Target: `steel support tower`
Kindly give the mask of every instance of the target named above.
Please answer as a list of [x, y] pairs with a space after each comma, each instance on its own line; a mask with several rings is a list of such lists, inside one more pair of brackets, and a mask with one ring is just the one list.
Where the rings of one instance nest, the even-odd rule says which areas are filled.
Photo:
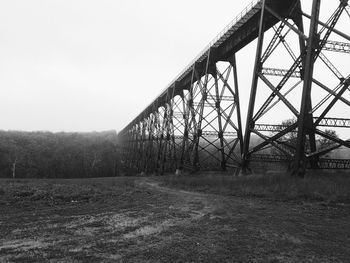
[[[293, 175], [303, 176], [306, 169], [350, 169], [350, 142], [346, 132], [350, 125], [350, 36], [346, 30], [350, 31], [350, 10], [348, 0], [333, 0], [334, 10], [326, 10], [325, 15], [328, 20], [322, 21], [320, 13], [324, 3], [319, 0], [307, 1], [310, 5], [309, 12], [303, 10], [303, 0], [256, 0], [251, 3], [175, 78], [147, 108], [119, 133], [119, 138], [125, 167], [137, 172], [156, 173], [173, 172], [177, 169], [184, 169], [192, 171], [203, 170], [227, 170], [249, 172], [256, 163], [283, 163]], [[256, 40], [256, 49], [250, 89], [250, 97], [247, 103], [247, 115], [242, 118], [242, 102], [239, 72], [241, 70], [237, 61], [237, 53], [252, 42]], [[343, 25], [341, 30], [336, 25]]]

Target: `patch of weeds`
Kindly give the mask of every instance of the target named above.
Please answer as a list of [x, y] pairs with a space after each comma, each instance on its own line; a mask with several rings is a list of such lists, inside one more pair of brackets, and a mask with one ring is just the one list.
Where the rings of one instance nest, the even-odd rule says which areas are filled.
[[301, 200], [316, 201], [330, 203], [336, 203], [341, 202], [346, 203], [350, 203], [350, 176], [342, 174], [336, 175], [314, 174], [308, 175], [304, 178], [292, 177], [284, 173], [272, 173], [274, 174], [254, 175], [242, 177], [235, 177], [227, 175], [207, 175], [203, 174], [175, 176], [168, 176], [159, 178], [163, 184], [187, 190], [193, 190], [202, 192], [218, 194], [242, 196], [263, 197], [282, 200]]
[[100, 201], [106, 202], [134, 190], [135, 186], [134, 179], [126, 178], [90, 178], [88, 179], [36, 179], [30, 180], [16, 179], [0, 180], [0, 196], [4, 195], [7, 203], [22, 205], [28, 204], [33, 202], [51, 206], [54, 204], [77, 203], [84, 203]]

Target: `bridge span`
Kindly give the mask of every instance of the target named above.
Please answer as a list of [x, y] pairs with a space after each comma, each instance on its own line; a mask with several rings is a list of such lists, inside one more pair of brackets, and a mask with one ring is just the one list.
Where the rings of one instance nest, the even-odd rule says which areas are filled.
[[[254, 0], [161, 92], [159, 96], [118, 134], [124, 166], [138, 172], [154, 173], [173, 172], [177, 169], [194, 171], [201, 170], [227, 170], [248, 172], [252, 169], [262, 168], [268, 164], [275, 163], [289, 169], [292, 174], [303, 176], [306, 169], [350, 169], [350, 136], [348, 132], [350, 125], [350, 35], [350, 10], [348, 0], [334, 0], [332, 5], [320, 0]], [[247, 103], [247, 115], [242, 116], [239, 80], [241, 70], [236, 55], [253, 41], [257, 42], [255, 54], [251, 54], [254, 68], [251, 74], [250, 97]]]

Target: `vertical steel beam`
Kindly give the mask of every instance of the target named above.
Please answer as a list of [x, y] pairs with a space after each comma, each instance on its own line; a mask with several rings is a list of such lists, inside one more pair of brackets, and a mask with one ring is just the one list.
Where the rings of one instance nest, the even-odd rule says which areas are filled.
[[[312, 109], [312, 104], [311, 97], [310, 95], [307, 101], [307, 112], [309, 112], [309, 114], [307, 117], [307, 126], [309, 127], [313, 127], [313, 116], [311, 111]], [[310, 148], [311, 152], [315, 152], [316, 150], [316, 138], [315, 134], [314, 129], [309, 129], [308, 132], [309, 136]], [[300, 53], [303, 54], [307, 48], [306, 45], [305, 39], [303, 37], [299, 36], [299, 43]], [[305, 56], [302, 62], [302, 66], [300, 71], [301, 73], [301, 78], [304, 82], [306, 73], [305, 70], [308, 70], [306, 66], [306, 61]], [[298, 28], [303, 34], [304, 32], [304, 25], [302, 19], [301, 19], [298, 24]], [[319, 158], [312, 158], [311, 163], [311, 167], [313, 168], [317, 168], [317, 159]]]
[[248, 109], [246, 125], [245, 132], [243, 147], [243, 154], [242, 173], [248, 173], [249, 158], [248, 154], [249, 150], [250, 139], [251, 131], [254, 127], [255, 124], [253, 120], [255, 102], [258, 82], [258, 75], [261, 70], [261, 58], [263, 45], [265, 25], [265, 8], [266, 2], [267, 1], [263, 0], [261, 10], [259, 30], [259, 33], [257, 42], [256, 55], [253, 75], [249, 102]]
[[182, 143], [181, 148], [180, 167], [181, 171], [184, 167], [185, 159], [185, 154], [186, 146], [188, 142], [188, 135], [189, 133], [188, 128], [189, 110], [188, 100], [186, 101], [185, 95], [183, 91], [182, 91], [181, 95], [184, 112], [183, 113], [183, 117], [184, 127]]
[[154, 172], [159, 173], [159, 163], [161, 144], [161, 128], [160, 115], [159, 108], [157, 108], [155, 112], [155, 118], [156, 116], [155, 122], [156, 122], [155, 126], [156, 132], [155, 130], [156, 136], [156, 145], [154, 155]]
[[200, 103], [200, 110], [198, 116], [198, 121], [197, 125], [196, 130], [197, 135], [194, 143], [193, 162], [193, 167], [195, 171], [199, 170], [200, 168], [199, 151], [198, 153], [199, 146], [199, 142], [202, 135], [202, 122], [204, 117], [203, 115], [204, 111], [205, 103], [207, 99], [207, 88], [209, 73], [209, 66], [211, 53], [211, 49], [210, 48], [207, 54], [207, 58], [204, 75], [204, 83], [202, 86], [201, 81], [199, 77], [198, 80], [200, 83], [200, 88], [202, 96]]
[[159, 125], [158, 134], [159, 134], [158, 138], [159, 142], [158, 142], [157, 161], [157, 172], [158, 174], [162, 174], [163, 173], [162, 166], [162, 161], [163, 157], [162, 152], [163, 152], [164, 136], [164, 127], [165, 123], [164, 122], [166, 114], [166, 110], [164, 108], [164, 111], [163, 116], [159, 110], [161, 109], [158, 109], [159, 115], [162, 119], [159, 119]]
[[[304, 73], [304, 83], [303, 87], [301, 104], [300, 113], [298, 119], [298, 129], [296, 151], [294, 164], [292, 173], [298, 176], [304, 176], [306, 165], [305, 147], [306, 139], [306, 134], [313, 128], [310, 122], [310, 116], [309, 112], [311, 108], [311, 91], [313, 75], [314, 65], [315, 60], [314, 59], [316, 52], [318, 41], [318, 37], [317, 32], [319, 16], [320, 6], [321, 0], [313, 0], [312, 11], [312, 15], [307, 46], [307, 53], [305, 62]], [[311, 123], [313, 121], [311, 115]], [[310, 139], [314, 139], [314, 137]]]
[[133, 125], [131, 129], [131, 146], [129, 151], [129, 155], [130, 161], [129, 160], [130, 168], [130, 169], [134, 169], [134, 165], [135, 155], [137, 151], [136, 144], [136, 129], [136, 125]]
[[166, 135], [167, 119], [168, 118], [167, 105], [165, 105], [164, 108], [164, 112], [162, 121], [161, 134], [160, 148], [158, 152], [159, 152], [158, 161], [159, 170], [160, 174], [163, 174], [164, 172], [166, 158], [165, 154], [167, 149]]
[[138, 136], [137, 132], [137, 127], [135, 124], [132, 128], [131, 146], [129, 156], [130, 159], [129, 164], [130, 169], [134, 170], [136, 166], [136, 165], [135, 161], [137, 160], [136, 158], [138, 151], [138, 144], [137, 146], [138, 140], [137, 142]]
[[165, 171], [169, 172], [173, 170], [175, 165], [176, 165], [176, 157], [174, 156], [175, 152], [175, 143], [174, 139], [173, 122], [173, 110], [172, 99], [170, 99], [170, 100], [167, 104], [166, 108], [167, 108], [166, 132], [166, 142], [164, 157], [166, 158], [164, 159]]
[[169, 136], [168, 132], [169, 120], [169, 108], [168, 103], [166, 103], [165, 107], [164, 122], [163, 120], [164, 125], [163, 132], [163, 148], [161, 162], [161, 173], [163, 174], [166, 170], [166, 165], [168, 161], [167, 157], [168, 157]]
[[237, 135], [239, 140], [240, 148], [240, 152], [242, 156], [243, 150], [243, 136], [242, 131], [243, 133], [242, 126], [241, 115], [240, 102], [239, 95], [238, 76], [237, 71], [236, 56], [237, 55], [233, 54], [229, 61], [232, 66], [233, 70], [234, 82], [234, 86], [235, 92], [234, 97], [236, 106], [237, 124], [238, 128]]
[[186, 121], [183, 142], [184, 142], [183, 147], [183, 162], [187, 167], [191, 167], [191, 171], [193, 167], [193, 160], [192, 162], [193, 152], [193, 144], [197, 136], [196, 129], [196, 124], [194, 104], [194, 94], [196, 72], [196, 64], [194, 64], [192, 68], [191, 81], [190, 88], [189, 86], [189, 91], [186, 102], [186, 107], [185, 112], [186, 116], [185, 121]]
[[141, 150], [140, 157], [141, 155], [140, 162], [139, 171], [141, 172], [145, 172], [145, 168], [147, 160], [147, 153], [146, 155], [147, 149], [147, 137], [146, 133], [147, 129], [147, 119], [145, 118], [141, 121], [142, 125], [142, 129], [141, 146]]
[[185, 137], [187, 143], [185, 147], [186, 147], [184, 154], [186, 155], [185, 160], [186, 161], [188, 166], [190, 166], [192, 170], [193, 168], [193, 151], [194, 141], [196, 140], [197, 136], [197, 132], [196, 127], [197, 127], [195, 115], [194, 102], [194, 93], [193, 95], [195, 85], [196, 69], [196, 64], [194, 64], [192, 69], [191, 84], [189, 90], [188, 98], [187, 103], [187, 116], [186, 116], [188, 124], [187, 127], [187, 135], [185, 131], [185, 134], [184, 139]]
[[[154, 115], [155, 114], [151, 113], [148, 118], [148, 140], [146, 152], [146, 157], [145, 172], [148, 173], [149, 173], [153, 171], [153, 163], [152, 161], [153, 157], [154, 139]], [[153, 108], [154, 110], [154, 105]]]
[[169, 144], [170, 142], [170, 147], [171, 153], [170, 151], [171, 159], [170, 171], [173, 172], [178, 168], [177, 163], [176, 147], [174, 129], [174, 99], [176, 86], [174, 85], [170, 99], [169, 105], [170, 109], [169, 122], [169, 131], [170, 139]]
[[138, 173], [139, 171], [139, 167], [141, 167], [142, 155], [142, 130], [141, 123], [140, 121], [137, 125], [136, 143], [135, 146], [136, 146], [135, 159], [136, 169]]
[[221, 101], [218, 83], [217, 71], [216, 66], [213, 67], [215, 68], [212, 73], [215, 83], [214, 82], [215, 88], [215, 94], [216, 104], [215, 106], [217, 114], [218, 128], [218, 135], [220, 143], [220, 150], [219, 148], [221, 155], [221, 168], [224, 170], [226, 170], [226, 161], [224, 149], [224, 133], [222, 123], [222, 116], [221, 109], [220, 105]]

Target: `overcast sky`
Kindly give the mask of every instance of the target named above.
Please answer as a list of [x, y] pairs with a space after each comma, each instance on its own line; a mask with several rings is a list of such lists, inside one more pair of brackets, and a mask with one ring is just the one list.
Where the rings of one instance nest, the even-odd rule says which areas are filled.
[[97, 131], [113, 129], [120, 130], [142, 111], [211, 39], [243, 9], [251, 1], [247, 0], [179, 0], [175, 1], [151, 0], [0, 0], [0, 113], [0, 129], [9, 130], [90, 131]]
[[113, 129], [120, 130], [149, 104], [170, 81], [249, 1], [220, 0], [216, 2], [197, 0], [180, 0], [174, 1], [152, 0], [0, 0], [0, 78], [1, 95], [0, 111], [0, 129], [67, 131], [84, 131]]

